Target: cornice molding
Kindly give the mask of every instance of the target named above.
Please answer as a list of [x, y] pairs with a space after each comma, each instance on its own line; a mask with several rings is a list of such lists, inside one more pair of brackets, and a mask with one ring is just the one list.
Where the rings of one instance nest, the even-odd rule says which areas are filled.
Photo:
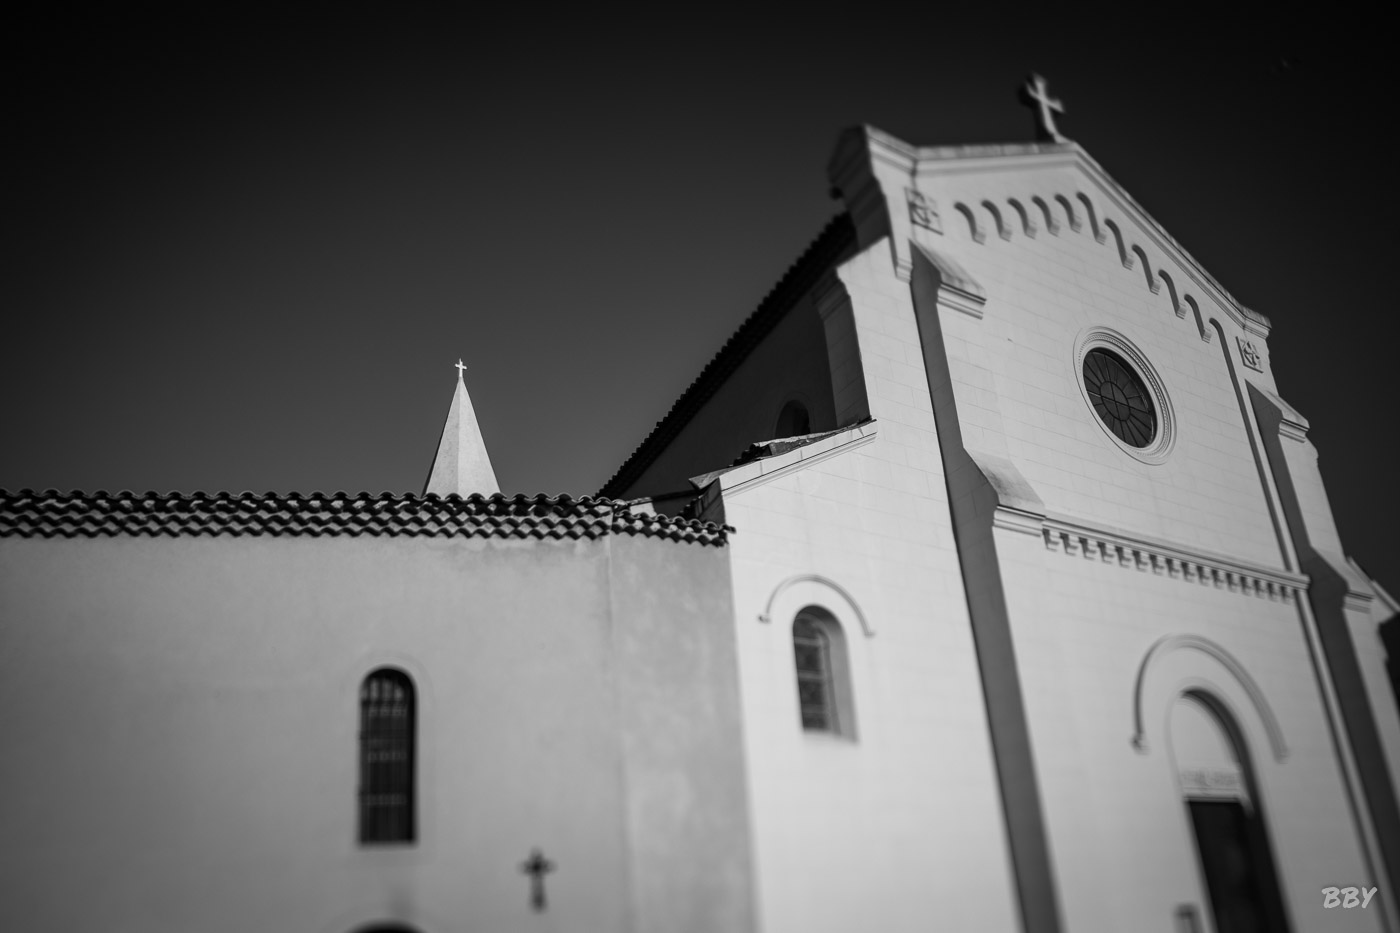
[[1046, 517], [1042, 523], [1042, 533], [1047, 550], [1069, 556], [1109, 563], [1204, 586], [1291, 604], [1309, 585], [1309, 577], [1281, 569], [1268, 567], [1160, 540], [1055, 517]]
[[1038, 536], [1043, 534], [1044, 524], [1044, 517], [1034, 513], [1008, 506], [999, 505], [993, 510], [992, 522], [994, 527], [1032, 536]]
[[874, 442], [877, 435], [876, 423], [871, 420], [853, 426], [842, 432], [776, 456], [767, 457], [736, 466], [690, 478], [690, 482], [699, 488], [703, 488], [715, 480], [719, 480], [723, 495], [730, 498], [807, 467]]
[[911, 249], [916, 250], [938, 270], [940, 281], [936, 303], [946, 308], [968, 314], [981, 320], [987, 299], [985, 290], [977, 280], [952, 258], [922, 243], [911, 241]]

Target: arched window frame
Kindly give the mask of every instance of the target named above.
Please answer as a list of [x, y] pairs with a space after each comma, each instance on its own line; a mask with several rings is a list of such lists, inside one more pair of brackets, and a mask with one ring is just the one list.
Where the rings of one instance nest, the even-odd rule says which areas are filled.
[[[779, 438], [803, 436], [812, 433], [810, 409], [803, 399], [796, 397], [790, 397], [784, 402], [775, 420], [772, 432], [775, 439]], [[792, 426], [785, 426], [788, 421], [792, 422]]]
[[1180, 752], [1171, 741], [1169, 728], [1168, 743], [1171, 748], [1171, 759], [1175, 767], [1179, 792], [1184, 800], [1198, 799], [1203, 800], [1216, 799], [1237, 801], [1251, 814], [1255, 813], [1257, 792], [1252, 792], [1248, 746], [1235, 718], [1223, 701], [1208, 690], [1194, 686], [1189, 686], [1178, 694], [1169, 709], [1169, 723], [1177, 704], [1188, 703], [1197, 707], [1212, 720], [1236, 757], [1236, 765], [1228, 770], [1232, 773], [1217, 777], [1229, 777], [1230, 781], [1207, 780], [1202, 783], [1199, 777], [1192, 777], [1193, 769], [1184, 767], [1179, 758]]
[[359, 733], [358, 838], [361, 845], [408, 845], [416, 842], [416, 763], [417, 692], [412, 679], [405, 671], [391, 667], [381, 667], [367, 674], [361, 683], [359, 694]]
[[[849, 654], [844, 631], [840, 623], [830, 611], [818, 605], [807, 605], [793, 616], [791, 638], [799, 722], [806, 735], [828, 735], [853, 741], [857, 738], [855, 705], [851, 685]], [[814, 696], [820, 694], [820, 700], [814, 703]]]

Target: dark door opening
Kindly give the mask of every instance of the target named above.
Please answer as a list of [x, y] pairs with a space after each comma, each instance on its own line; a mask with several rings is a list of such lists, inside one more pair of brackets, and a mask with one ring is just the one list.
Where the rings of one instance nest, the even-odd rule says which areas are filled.
[[1187, 800], [1211, 904], [1217, 933], [1284, 933], [1287, 929], [1283, 907], [1265, 834], [1257, 814], [1237, 800]]

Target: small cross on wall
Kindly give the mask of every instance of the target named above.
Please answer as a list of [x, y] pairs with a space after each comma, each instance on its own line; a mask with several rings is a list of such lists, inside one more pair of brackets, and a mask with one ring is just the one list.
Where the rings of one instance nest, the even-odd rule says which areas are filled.
[[1064, 114], [1065, 110], [1061, 101], [1049, 96], [1046, 79], [1037, 74], [1030, 75], [1022, 89], [1022, 101], [1033, 108], [1036, 124], [1036, 137], [1038, 141], [1061, 143], [1070, 141], [1057, 130], [1054, 113]]
[[544, 885], [544, 876], [555, 869], [554, 863], [545, 858], [538, 848], [532, 850], [530, 857], [519, 867], [522, 873], [529, 875], [531, 880], [530, 889], [530, 902], [533, 909], [538, 912], [544, 911], [546, 907], [546, 899]]

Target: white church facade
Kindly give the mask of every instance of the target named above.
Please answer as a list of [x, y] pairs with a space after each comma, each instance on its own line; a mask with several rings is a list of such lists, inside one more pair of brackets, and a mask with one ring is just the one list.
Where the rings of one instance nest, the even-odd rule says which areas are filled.
[[1400, 929], [1400, 722], [1381, 632], [1400, 607], [1344, 553], [1302, 417], [1285, 401], [1270, 371], [1267, 318], [1239, 304], [1074, 143], [1056, 134], [1042, 85], [1030, 88], [1043, 106], [1039, 143], [921, 149], [865, 126], [842, 135], [828, 169], [845, 206], [595, 498], [502, 496], [461, 380], [423, 496], [0, 493], [0, 688], [12, 717], [0, 778], [7, 912], [16, 929], [163, 931], [764, 931], [1159, 931], [1163, 933]]

